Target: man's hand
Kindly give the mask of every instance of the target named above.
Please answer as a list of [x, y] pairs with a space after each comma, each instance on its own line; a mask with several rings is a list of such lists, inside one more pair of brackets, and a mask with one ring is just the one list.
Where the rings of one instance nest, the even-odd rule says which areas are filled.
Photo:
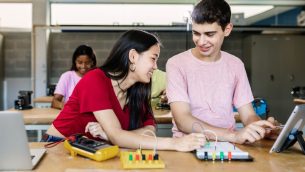
[[277, 120], [274, 119], [274, 117], [270, 117], [266, 120], [268, 121], [274, 125], [276, 127], [272, 129], [270, 128], [266, 128], [266, 133], [265, 138], [269, 139], [273, 139], [273, 140], [277, 138], [281, 131], [280, 124]]
[[244, 144], [242, 143], [248, 142], [252, 143], [259, 140], [263, 139], [266, 135], [267, 134], [268, 136], [268, 130], [272, 129], [271, 130], [276, 128], [272, 122], [272, 119], [267, 118], [269, 119], [267, 120], [262, 120], [254, 122], [246, 126], [242, 129], [236, 132], [235, 133], [235, 143]]

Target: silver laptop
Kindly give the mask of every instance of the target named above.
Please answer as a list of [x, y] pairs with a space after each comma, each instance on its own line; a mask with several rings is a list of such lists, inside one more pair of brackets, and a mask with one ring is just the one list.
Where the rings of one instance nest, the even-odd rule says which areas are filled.
[[42, 158], [46, 151], [45, 149], [30, 149], [29, 146], [25, 128], [22, 113], [15, 111], [0, 111], [0, 167], [0, 171], [5, 170], [32, 170], [39, 161]]

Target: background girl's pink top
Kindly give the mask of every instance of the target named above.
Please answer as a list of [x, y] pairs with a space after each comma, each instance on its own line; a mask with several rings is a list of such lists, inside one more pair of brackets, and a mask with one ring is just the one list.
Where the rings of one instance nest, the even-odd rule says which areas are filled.
[[64, 100], [65, 104], [67, 102], [75, 87], [77, 83], [78, 83], [81, 78], [81, 77], [77, 75], [76, 71], [68, 71], [64, 73], [63, 73], [60, 78], [56, 86], [56, 88], [54, 92], [54, 94], [59, 94], [64, 96]]

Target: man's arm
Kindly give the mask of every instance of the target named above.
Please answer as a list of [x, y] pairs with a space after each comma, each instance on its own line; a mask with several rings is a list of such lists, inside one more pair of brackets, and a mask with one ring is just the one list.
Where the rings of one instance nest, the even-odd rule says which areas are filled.
[[250, 103], [248, 104], [241, 106], [243, 107], [238, 108], [238, 112], [240, 116], [240, 118], [242, 122], [245, 126], [256, 121], [262, 120], [258, 117], [253, 108], [252, 104]]
[[[246, 141], [250, 142], [254, 142], [263, 138], [264, 138], [266, 131], [264, 127], [275, 128], [271, 122], [264, 120], [260, 120], [258, 117], [254, 116], [256, 114], [252, 108], [253, 113], [250, 114], [252, 107], [245, 106], [238, 109], [238, 111], [242, 113], [241, 118], [243, 122], [248, 123], [244, 128], [238, 131], [232, 131], [223, 128], [215, 127], [200, 120], [192, 116], [189, 104], [185, 102], [174, 102], [170, 104], [172, 113], [177, 126], [179, 130], [185, 133], [189, 133], [196, 132], [202, 133], [202, 128], [205, 130], [211, 130], [217, 135], [217, 139], [219, 140], [242, 144], [246, 142]], [[210, 132], [205, 132], [204, 134], [210, 139], [216, 139], [214, 135]], [[201, 124], [201, 127], [197, 127], [196, 123]]]
[[[277, 137], [278, 133], [276, 131], [274, 134], [273, 130], [267, 130], [264, 128], [273, 128], [277, 125], [279, 125], [277, 121], [272, 117], [270, 117], [266, 120], [262, 120], [254, 111], [253, 107], [251, 103], [250, 103], [238, 108], [238, 110], [242, 123], [244, 124], [245, 128], [251, 128], [256, 131], [255, 132], [251, 131], [249, 132], [253, 132], [252, 136], [257, 137], [257, 134], [260, 134], [261, 136], [259, 139], [264, 137], [273, 139]], [[261, 123], [256, 121], [265, 121], [271, 124], [272, 125], [268, 125], [262, 124], [264, 125], [259, 125], [256, 123]]]
[[[210, 130], [214, 132], [217, 136], [217, 139], [225, 141], [235, 142], [234, 139], [235, 136], [233, 132], [223, 128], [220, 128], [212, 126], [192, 116], [190, 106], [188, 103], [184, 102], [174, 102], [170, 104], [172, 114], [176, 124], [179, 130], [185, 133], [191, 133], [195, 132], [198, 133], [202, 133], [202, 129], [206, 130]], [[215, 135], [209, 132], [205, 132], [207, 133], [204, 133], [209, 139], [216, 140]], [[198, 125], [199, 123], [201, 126], [200, 128]]]

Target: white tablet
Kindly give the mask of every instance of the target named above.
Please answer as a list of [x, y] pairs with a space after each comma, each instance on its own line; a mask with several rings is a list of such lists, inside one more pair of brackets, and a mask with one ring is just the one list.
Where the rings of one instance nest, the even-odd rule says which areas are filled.
[[294, 145], [294, 143], [298, 141], [303, 151], [305, 151], [304, 148], [305, 147], [304, 143], [304, 139], [302, 135], [303, 133], [302, 131], [304, 127], [305, 123], [305, 104], [301, 105], [296, 105], [293, 111], [285, 125], [280, 134], [273, 145], [270, 151], [270, 153], [275, 152], [281, 152], [290, 147]]

